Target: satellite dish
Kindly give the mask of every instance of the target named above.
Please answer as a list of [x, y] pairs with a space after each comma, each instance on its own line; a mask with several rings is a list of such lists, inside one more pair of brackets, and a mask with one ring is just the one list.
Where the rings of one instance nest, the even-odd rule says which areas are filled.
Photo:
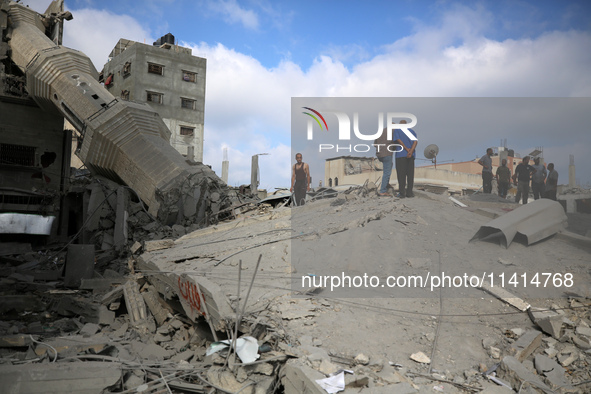
[[434, 164], [436, 169], [436, 157], [439, 151], [439, 150], [438, 146], [434, 144], [431, 144], [426, 147], [424, 151], [424, 155], [427, 159], [431, 159]]

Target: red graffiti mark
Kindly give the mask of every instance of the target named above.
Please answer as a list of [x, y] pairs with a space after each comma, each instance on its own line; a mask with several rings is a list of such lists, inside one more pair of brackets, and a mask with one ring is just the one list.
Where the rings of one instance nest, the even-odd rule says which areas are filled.
[[196, 311], [201, 315], [205, 316], [205, 312], [206, 311], [202, 310], [201, 303], [202, 301], [197, 288], [196, 284], [190, 281], [181, 281], [181, 277], [179, 277], [178, 282], [180, 294], [184, 300], [188, 303], [192, 310]]

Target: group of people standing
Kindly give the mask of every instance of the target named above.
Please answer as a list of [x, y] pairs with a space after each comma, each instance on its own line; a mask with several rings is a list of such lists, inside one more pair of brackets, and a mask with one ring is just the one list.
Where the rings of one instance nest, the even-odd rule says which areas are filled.
[[[396, 196], [400, 198], [410, 198], [414, 197], [413, 189], [414, 183], [414, 175], [417, 141], [411, 140], [409, 136], [400, 129], [395, 129], [392, 137], [389, 141], [386, 127], [380, 136], [373, 142], [376, 149], [376, 155], [378, 159], [383, 165], [383, 172], [381, 184], [378, 194], [380, 196], [393, 196], [388, 191], [389, 183], [394, 161], [395, 160], [399, 190]], [[296, 206], [304, 205], [306, 194], [310, 189], [310, 172], [308, 164], [303, 162], [301, 152], [295, 155], [296, 162], [292, 167], [292, 175], [290, 191], [294, 193], [294, 201]], [[412, 129], [407, 129], [416, 139], [417, 133]], [[399, 124], [407, 124], [406, 120], [401, 120]]]
[[[529, 164], [530, 156], [525, 156], [515, 169], [515, 173], [511, 176], [511, 171], [507, 166], [507, 160], [503, 159], [494, 176], [498, 184], [498, 195], [503, 198], [506, 198], [511, 181], [517, 184], [517, 192], [515, 198], [516, 204], [521, 200], [523, 204], [527, 204], [530, 188], [530, 180], [531, 182], [531, 188], [535, 200], [542, 198], [548, 198], [556, 201], [558, 174], [554, 167], [554, 163], [549, 163], [547, 168], [542, 164], [540, 164], [540, 157], [535, 157], [533, 166]], [[488, 148], [486, 154], [477, 162], [482, 165], [483, 193], [492, 193], [492, 181], [493, 177], [492, 166], [492, 158], [493, 152], [492, 148]]]

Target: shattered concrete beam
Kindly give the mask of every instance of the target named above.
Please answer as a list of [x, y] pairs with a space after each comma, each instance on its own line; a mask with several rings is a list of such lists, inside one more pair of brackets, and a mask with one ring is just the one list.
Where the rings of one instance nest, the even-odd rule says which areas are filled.
[[[185, 313], [192, 321], [196, 321], [202, 317], [210, 321], [214, 329], [218, 331], [225, 331], [229, 322], [235, 320], [235, 313], [231, 307], [229, 302], [221, 288], [216, 284], [203, 277], [183, 273], [163, 272], [149, 275], [146, 278], [158, 291], [166, 299], [178, 299]], [[137, 258], [137, 267], [139, 271], [153, 272], [158, 272], [159, 268], [152, 260], [153, 255], [149, 253], [145, 253]]]
[[185, 219], [205, 226], [209, 220], [215, 221], [217, 213], [229, 204], [226, 198], [227, 186], [210, 168], [200, 163], [189, 162], [169, 144], [170, 132], [158, 114], [148, 105], [124, 101], [116, 98], [97, 82], [98, 74], [88, 57], [82, 53], [56, 44], [46, 36], [41, 16], [31, 9], [10, 1], [9, 15], [12, 29], [10, 43], [13, 62], [26, 74], [28, 93], [42, 109], [53, 112], [58, 111], [75, 127], [82, 137], [82, 143], [78, 155], [92, 172], [131, 187], [149, 207], [149, 212], [167, 224], [181, 223]]

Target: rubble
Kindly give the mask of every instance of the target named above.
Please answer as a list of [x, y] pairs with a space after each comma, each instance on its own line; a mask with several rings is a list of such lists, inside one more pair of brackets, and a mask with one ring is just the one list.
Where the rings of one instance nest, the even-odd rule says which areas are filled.
[[[294, 236], [286, 219], [292, 211], [283, 208], [199, 230], [187, 228], [187, 233], [174, 241], [172, 229], [151, 221], [152, 233], [130, 220], [144, 210], [129, 210], [127, 242], [133, 249], [99, 251], [104, 241], [97, 235], [116, 222], [104, 220], [117, 213], [110, 206], [99, 219], [96, 231], [87, 235], [95, 249], [92, 278], [80, 279], [80, 285], [67, 288], [61, 273], [68, 262], [68, 248], [45, 256], [35, 251], [7, 256], [0, 267], [6, 273], [1, 302], [7, 320], [0, 321], [0, 369], [35, 365], [42, 372], [69, 365], [85, 373], [96, 364], [115, 367], [97, 377], [95, 388], [109, 392], [169, 389], [173, 392], [235, 391], [258, 393], [327, 393], [316, 382], [347, 369], [354, 373], [344, 374], [345, 392], [507, 392], [494, 381], [531, 391], [543, 387], [555, 391], [584, 393], [590, 389], [588, 373], [590, 358], [587, 349], [591, 301], [583, 296], [554, 300], [548, 308], [529, 307], [527, 297], [522, 300], [542, 327], [547, 316], [561, 326], [551, 334], [536, 330], [526, 314], [474, 288], [490, 307], [469, 324], [478, 328], [462, 338], [461, 353], [471, 360], [467, 365], [457, 353], [452, 356], [449, 349], [459, 348], [455, 322], [438, 323], [455, 327], [439, 340], [433, 359], [428, 357], [435, 342], [436, 313], [430, 308], [437, 303], [432, 299], [402, 300], [414, 310], [428, 309], [428, 316], [404, 318], [382, 312], [391, 305], [388, 299], [361, 304], [328, 296], [327, 288], [307, 294], [290, 294], [290, 276], [292, 269], [288, 262]], [[311, 210], [318, 206], [331, 210], [324, 223], [299, 239], [309, 244], [319, 237], [335, 237], [386, 222], [396, 230], [379, 233], [389, 243], [405, 230], [414, 236], [428, 228], [440, 231], [433, 216], [423, 210], [420, 222], [416, 210], [400, 202], [393, 204], [355, 189], [347, 194], [360, 197], [335, 207], [330, 204], [338, 199], [319, 200], [305, 206]], [[426, 253], [401, 257], [396, 267], [414, 272], [430, 270], [438, 257]], [[258, 359], [250, 364], [233, 357], [232, 338], [253, 337]], [[238, 272], [244, 277], [255, 277], [251, 298], [236, 289]], [[206, 352], [216, 340], [229, 340], [229, 346], [207, 357]], [[381, 338], [360, 339], [362, 335], [370, 335], [381, 326]], [[341, 338], [345, 325], [352, 327], [352, 336]], [[504, 254], [490, 261], [518, 261]], [[499, 310], [507, 314], [507, 323], [493, 314]], [[263, 255], [261, 267], [255, 265], [257, 255]], [[418, 198], [419, 204], [435, 201]], [[531, 387], [530, 380], [543, 385]], [[486, 321], [486, 312], [495, 316]], [[9, 277], [17, 272], [24, 277]], [[491, 373], [500, 360], [502, 365]]]

